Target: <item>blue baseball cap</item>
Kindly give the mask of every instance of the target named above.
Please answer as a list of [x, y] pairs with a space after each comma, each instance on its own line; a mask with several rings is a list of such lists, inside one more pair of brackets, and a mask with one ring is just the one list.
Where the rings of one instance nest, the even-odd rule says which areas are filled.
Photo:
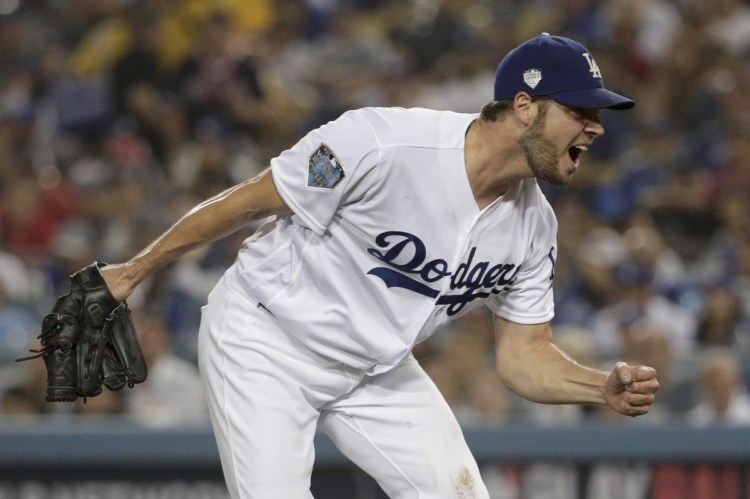
[[558, 102], [572, 107], [585, 108], [629, 109], [636, 105], [634, 101], [604, 88], [601, 72], [590, 52], [582, 45], [568, 38], [544, 33], [523, 43], [508, 53], [498, 66], [495, 77], [494, 100], [513, 99], [518, 92], [523, 91], [532, 96], [548, 96]]

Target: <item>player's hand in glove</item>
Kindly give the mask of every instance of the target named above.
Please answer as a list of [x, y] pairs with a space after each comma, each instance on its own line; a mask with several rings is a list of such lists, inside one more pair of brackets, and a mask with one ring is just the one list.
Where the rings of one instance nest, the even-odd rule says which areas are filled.
[[659, 390], [659, 384], [656, 378], [656, 372], [653, 368], [645, 366], [630, 366], [624, 362], [618, 362], [606, 380], [605, 393], [608, 405], [616, 411], [624, 415], [635, 416], [646, 414], [655, 397], [655, 393]]
[[44, 318], [40, 335], [41, 349], [32, 351], [37, 354], [21, 360], [43, 357], [48, 372], [46, 401], [73, 401], [80, 397], [91, 397], [101, 394], [102, 384], [113, 391], [142, 382], [146, 379], [147, 371], [145, 362], [130, 315], [130, 311], [125, 301], [118, 302], [111, 294], [99, 270], [104, 264], [95, 262], [71, 275], [71, 292], [58, 298], [50, 313]]

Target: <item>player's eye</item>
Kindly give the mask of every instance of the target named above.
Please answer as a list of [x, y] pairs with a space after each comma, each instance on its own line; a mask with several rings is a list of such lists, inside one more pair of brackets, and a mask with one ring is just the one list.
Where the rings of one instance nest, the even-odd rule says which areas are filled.
[[586, 120], [591, 121], [598, 122], [602, 111], [601, 109], [591, 108], [570, 108], [573, 115], [575, 119], [580, 120]]
[[576, 119], [583, 119], [585, 110], [583, 108], [568, 106], [564, 106], [564, 107], [571, 116]]

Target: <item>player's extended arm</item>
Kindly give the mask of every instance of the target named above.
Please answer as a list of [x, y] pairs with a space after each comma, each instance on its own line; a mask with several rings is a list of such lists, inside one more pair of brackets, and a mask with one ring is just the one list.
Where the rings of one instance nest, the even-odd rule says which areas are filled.
[[275, 189], [270, 168], [254, 178], [230, 188], [223, 192], [197, 205], [142, 251], [125, 263], [110, 265], [102, 268], [101, 272], [111, 293], [118, 301], [128, 297], [135, 287], [155, 270], [194, 248], [218, 239], [235, 231], [252, 221], [276, 214], [287, 214], [291, 211]]
[[630, 366], [623, 362], [618, 362], [610, 373], [580, 365], [555, 346], [549, 324], [523, 325], [495, 316], [496, 352], [497, 369], [502, 379], [510, 389], [527, 399], [542, 403], [561, 403], [606, 404], [621, 414], [636, 416], [647, 413], [659, 386], [654, 369], [646, 366]]

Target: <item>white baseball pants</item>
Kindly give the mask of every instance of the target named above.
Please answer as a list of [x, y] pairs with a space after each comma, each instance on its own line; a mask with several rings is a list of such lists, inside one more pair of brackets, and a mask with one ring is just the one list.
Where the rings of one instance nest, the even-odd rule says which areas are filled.
[[266, 310], [222, 281], [213, 290], [204, 309], [199, 338], [199, 363], [228, 491], [233, 498], [264, 499], [309, 499], [311, 474], [314, 460], [313, 440], [317, 427], [325, 432], [345, 455], [374, 478], [389, 496], [395, 498], [489, 498], [488, 493], [456, 420], [441, 394], [412, 356], [388, 373], [372, 376], [321, 356], [303, 346], [284, 330]]

